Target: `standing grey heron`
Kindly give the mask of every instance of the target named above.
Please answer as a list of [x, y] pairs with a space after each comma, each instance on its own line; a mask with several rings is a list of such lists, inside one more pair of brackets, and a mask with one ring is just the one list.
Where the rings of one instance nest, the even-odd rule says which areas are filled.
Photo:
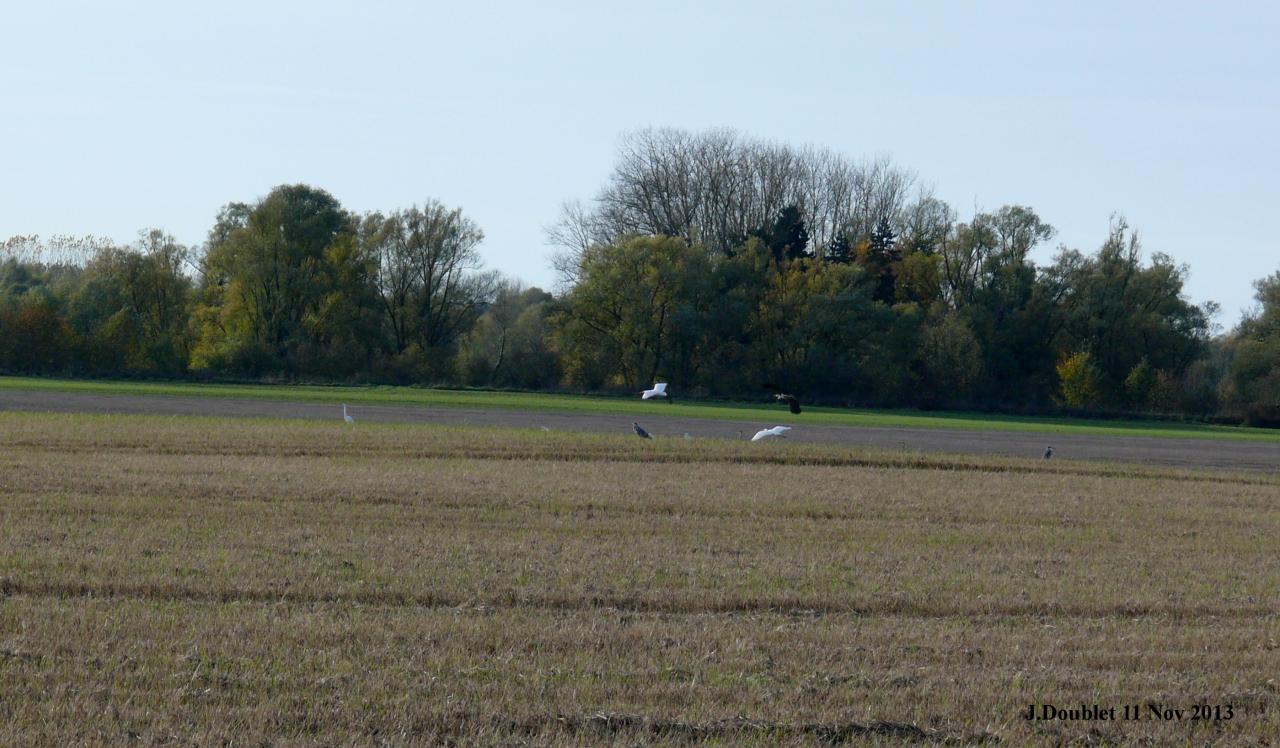
[[1052, 458], [1053, 454], [1053, 450], [1052, 446], [1048, 446], [1044, 454], [1043, 458], [1047, 460]]
[[633, 429], [636, 435], [644, 439], [652, 439], [651, 435], [636, 422], [633, 422]]

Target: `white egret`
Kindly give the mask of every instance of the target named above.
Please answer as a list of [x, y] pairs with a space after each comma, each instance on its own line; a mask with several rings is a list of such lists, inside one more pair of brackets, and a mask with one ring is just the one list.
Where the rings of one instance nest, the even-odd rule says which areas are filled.
[[771, 437], [777, 437], [786, 438], [785, 432], [791, 430], [791, 427], [783, 426], [776, 426], [768, 429], [763, 429], [759, 431], [752, 437], [751, 441], [754, 442]]
[[343, 418], [346, 423], [354, 423], [355, 419], [347, 413], [347, 407], [345, 403], [343, 405]]
[[666, 389], [668, 384], [664, 382], [658, 382], [660, 383], [655, 383], [652, 389], [642, 391], [642, 399], [647, 400], [656, 397], [667, 397]]

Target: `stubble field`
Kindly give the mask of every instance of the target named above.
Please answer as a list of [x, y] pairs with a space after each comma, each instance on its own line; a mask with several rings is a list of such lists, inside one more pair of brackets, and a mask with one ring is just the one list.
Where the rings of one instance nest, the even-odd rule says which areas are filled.
[[[1187, 472], [1093, 463], [885, 453], [805, 445], [624, 437], [414, 425], [0, 413], [0, 742], [11, 744], [577, 744], [705, 741], [727, 745], [931, 742], [1029, 744], [1273, 743], [1280, 739], [1280, 479], [1273, 473]], [[1026, 721], [1020, 717], [1029, 704], [1143, 706], [1141, 721]], [[1192, 706], [1232, 705], [1230, 720], [1191, 720]], [[1181, 720], [1150, 719], [1148, 702], [1185, 710]]]

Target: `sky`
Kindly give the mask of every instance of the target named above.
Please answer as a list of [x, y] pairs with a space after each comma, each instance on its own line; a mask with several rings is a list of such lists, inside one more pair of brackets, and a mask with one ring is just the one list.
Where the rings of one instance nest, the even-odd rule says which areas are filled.
[[487, 234], [481, 252], [488, 267], [545, 288], [554, 283], [544, 229], [555, 221], [564, 200], [592, 198], [609, 177], [621, 133], [645, 127], [732, 128], [747, 136], [832, 149], [855, 158], [888, 156], [966, 216], [1008, 204], [1029, 205], [1059, 233], [1032, 258], [1046, 264], [1060, 245], [1091, 252], [1104, 241], [1112, 214], [1123, 214], [1149, 252], [1163, 252], [1189, 267], [1188, 296], [1223, 305], [1216, 322], [1229, 329], [1252, 304], [1252, 281], [1280, 270], [1280, 242], [1270, 220], [1280, 203], [1280, 44], [1280, 4], [1225, 2], [805, 2], [322, 2], [47, 2], [6, 4], [0, 18], [0, 238], [20, 234], [90, 234], [128, 243], [144, 228], [161, 227], [186, 244], [201, 244], [222, 204], [253, 201], [280, 184], [305, 183], [326, 189], [352, 211], [393, 210], [435, 199], [463, 209]]

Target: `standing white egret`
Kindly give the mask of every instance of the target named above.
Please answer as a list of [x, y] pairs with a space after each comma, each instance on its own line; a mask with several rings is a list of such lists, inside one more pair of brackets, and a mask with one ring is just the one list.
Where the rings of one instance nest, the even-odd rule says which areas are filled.
[[345, 403], [343, 405], [343, 417], [345, 422], [354, 424], [355, 420], [352, 416], [347, 413], [347, 407]]
[[783, 426], [776, 426], [768, 429], [763, 429], [759, 431], [752, 437], [751, 441], [754, 442], [771, 437], [777, 437], [786, 438], [785, 432], [791, 430], [791, 427]]
[[666, 389], [668, 384], [664, 382], [658, 382], [660, 383], [655, 383], [652, 389], [642, 391], [642, 399], [647, 400], [656, 397], [667, 397]]

